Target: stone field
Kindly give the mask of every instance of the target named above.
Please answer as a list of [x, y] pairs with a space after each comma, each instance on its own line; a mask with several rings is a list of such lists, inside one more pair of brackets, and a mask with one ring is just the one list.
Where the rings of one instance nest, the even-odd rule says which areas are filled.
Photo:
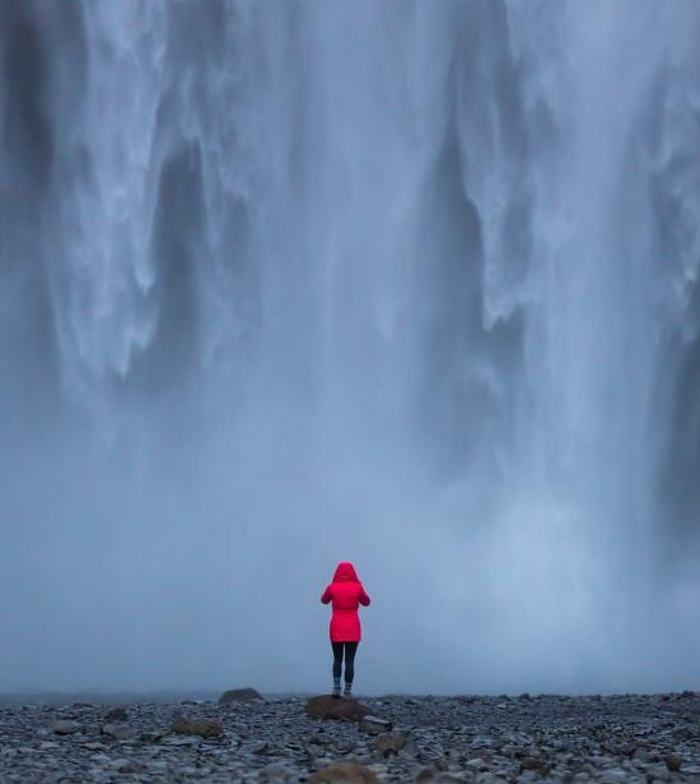
[[6, 704], [0, 708], [0, 782], [48, 782], [290, 782], [329, 783], [415, 782], [421, 784], [524, 782], [700, 782], [700, 693], [643, 696], [577, 697], [547, 696], [491, 697], [385, 696], [352, 701], [301, 697], [260, 698], [253, 690], [237, 690], [218, 700], [138, 701], [125, 705], [105, 705], [98, 701], [63, 704]]

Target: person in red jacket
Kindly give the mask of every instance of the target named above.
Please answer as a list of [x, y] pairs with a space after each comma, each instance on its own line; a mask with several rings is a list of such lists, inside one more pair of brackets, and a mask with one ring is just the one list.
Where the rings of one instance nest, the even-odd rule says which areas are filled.
[[359, 605], [368, 606], [371, 601], [358, 578], [353, 565], [349, 562], [340, 562], [337, 567], [331, 583], [326, 588], [320, 600], [325, 604], [332, 602], [332, 615], [330, 623], [330, 636], [333, 653], [333, 696], [339, 697], [343, 657], [345, 661], [345, 683], [344, 696], [351, 697], [354, 674], [354, 660], [358, 644], [361, 638], [361, 630], [358, 612]]

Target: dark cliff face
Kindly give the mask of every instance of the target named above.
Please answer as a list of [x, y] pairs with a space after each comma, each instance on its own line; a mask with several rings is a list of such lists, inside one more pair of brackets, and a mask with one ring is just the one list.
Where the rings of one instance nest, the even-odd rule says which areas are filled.
[[0, 421], [10, 430], [24, 431], [54, 415], [58, 404], [61, 368], [53, 302], [53, 276], [62, 247], [54, 233], [57, 203], [68, 196], [64, 189], [63, 174], [69, 162], [61, 159], [57, 149], [57, 127], [78, 111], [85, 84], [86, 54], [82, 12], [78, 3], [44, 4], [31, 2], [5, 4], [0, 11], [0, 55], [2, 59], [0, 136], [2, 140], [2, 175], [0, 179], [0, 277], [4, 303], [0, 308], [0, 399], [2, 406]]
[[628, 171], [637, 173], [638, 188], [648, 199], [646, 221], [640, 226], [638, 215], [627, 215], [648, 238], [654, 294], [654, 311], [649, 314], [654, 342], [655, 373], [650, 389], [649, 414], [646, 433], [650, 441], [656, 441], [658, 458], [653, 483], [655, 511], [660, 529], [665, 527], [669, 535], [667, 545], [672, 560], [683, 558], [683, 550], [694, 552], [697, 541], [700, 503], [700, 393], [700, 292], [694, 260], [697, 256], [696, 229], [700, 176], [691, 161], [700, 145], [700, 131], [695, 120], [697, 111], [691, 98], [693, 68], [681, 68], [679, 63], [659, 62], [654, 68], [638, 112], [629, 150]]
[[690, 543], [695, 544], [699, 533], [697, 522], [700, 512], [700, 287], [697, 283], [688, 290], [689, 304], [687, 321], [683, 328], [664, 337], [663, 348], [665, 355], [664, 366], [670, 370], [670, 379], [659, 380], [656, 398], [659, 424], [667, 427], [667, 437], [664, 443], [658, 483], [660, 515], [680, 534], [672, 537], [671, 547], [676, 558]]

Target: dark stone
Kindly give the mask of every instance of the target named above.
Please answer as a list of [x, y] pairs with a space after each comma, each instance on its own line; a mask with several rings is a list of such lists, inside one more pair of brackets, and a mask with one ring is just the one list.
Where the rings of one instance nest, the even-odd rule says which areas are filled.
[[215, 719], [192, 719], [180, 718], [175, 720], [170, 730], [175, 734], [186, 735], [199, 736], [203, 738], [220, 737], [223, 733], [222, 723]]
[[419, 771], [415, 777], [416, 784], [426, 784], [436, 778], [439, 772], [434, 766], [428, 766], [423, 768]]
[[334, 763], [312, 774], [308, 780], [309, 784], [376, 784], [378, 779], [375, 773], [365, 766], [353, 761], [345, 761]]
[[234, 689], [225, 691], [219, 698], [219, 704], [223, 705], [243, 701], [264, 701], [263, 697], [258, 691], [253, 688], [246, 688]]
[[71, 720], [58, 720], [51, 723], [50, 728], [53, 733], [59, 735], [67, 735], [75, 733], [81, 730], [81, 726], [78, 722]]
[[406, 735], [398, 733], [387, 732], [378, 736], [374, 745], [375, 749], [386, 757], [397, 754], [406, 745], [407, 739]]
[[529, 770], [537, 772], [544, 776], [548, 775], [550, 767], [547, 763], [540, 759], [532, 757], [524, 757], [520, 762], [520, 773]]
[[359, 722], [362, 718], [370, 713], [370, 708], [353, 699], [343, 698], [336, 698], [330, 695], [321, 695], [309, 699], [306, 704], [306, 711], [309, 716], [313, 718], [326, 719], [345, 719]]
[[672, 772], [676, 772], [680, 771], [682, 762], [679, 756], [670, 752], [664, 759], [667, 769]]
[[105, 713], [104, 717], [105, 721], [110, 722], [123, 722], [127, 720], [128, 716], [126, 707], [121, 706], [117, 706], [110, 709]]
[[147, 743], [159, 743], [163, 737], [163, 733], [159, 732], [145, 731], [140, 734], [139, 738], [142, 742]]

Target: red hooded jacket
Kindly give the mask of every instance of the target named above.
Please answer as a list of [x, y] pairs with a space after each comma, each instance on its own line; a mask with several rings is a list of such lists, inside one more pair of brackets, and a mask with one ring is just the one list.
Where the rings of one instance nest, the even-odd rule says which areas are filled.
[[332, 642], [342, 642], [359, 641], [361, 637], [361, 630], [358, 612], [359, 603], [367, 607], [371, 601], [359, 580], [353, 566], [350, 562], [340, 562], [337, 567], [331, 583], [325, 590], [320, 601], [326, 604], [332, 601], [332, 615], [330, 625], [330, 638]]

